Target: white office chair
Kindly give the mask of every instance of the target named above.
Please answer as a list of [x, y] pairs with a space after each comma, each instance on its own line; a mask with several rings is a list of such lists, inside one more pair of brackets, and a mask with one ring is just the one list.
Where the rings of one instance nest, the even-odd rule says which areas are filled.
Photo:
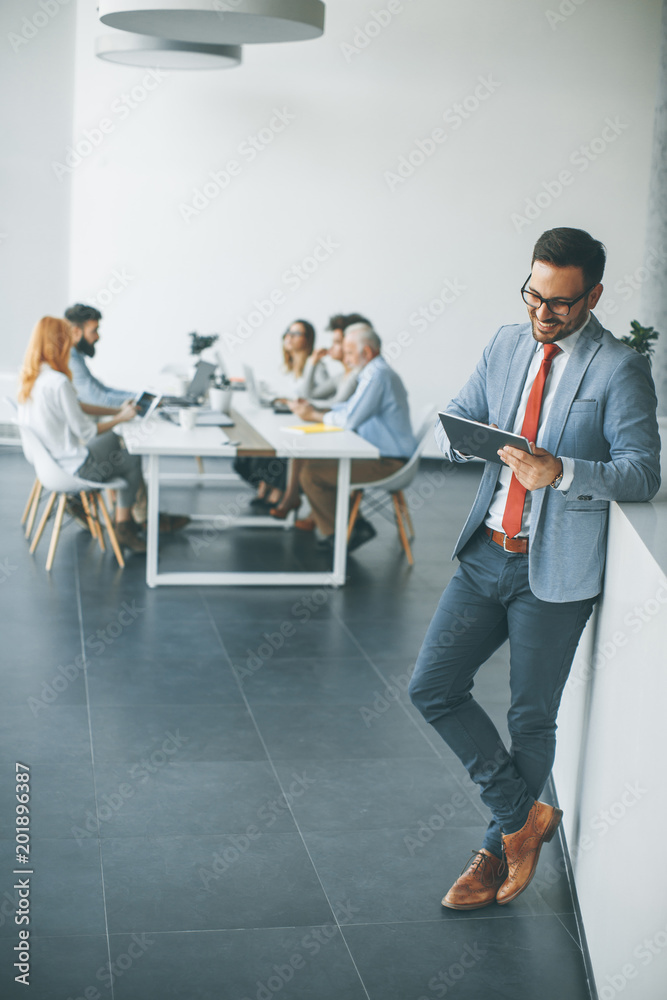
[[394, 473], [386, 478], [368, 483], [351, 484], [352, 502], [348, 524], [348, 542], [352, 533], [359, 511], [364, 491], [380, 489], [389, 493], [392, 498], [395, 518], [402, 546], [410, 566], [415, 565], [409, 541], [414, 537], [414, 529], [407, 504], [403, 492], [412, 482], [418, 471], [420, 458], [426, 443], [432, 431], [435, 409], [434, 404], [430, 404], [422, 411], [422, 416], [415, 434], [417, 445], [408, 462]]
[[[32, 486], [20, 523], [24, 525], [27, 521], [25, 537], [29, 538], [31, 533], [41, 497], [42, 486], [36, 477]], [[12, 411], [13, 415], [13, 422], [18, 425], [18, 408], [14, 399], [9, 396], [5, 396], [4, 400]]]
[[46, 562], [46, 570], [50, 571], [53, 564], [68, 494], [80, 494], [91, 534], [98, 542], [103, 552], [105, 546], [97, 508], [99, 504], [113, 551], [120, 567], [125, 567], [124, 559], [101, 491], [105, 489], [121, 489], [127, 485], [123, 478], [102, 483], [85, 480], [66, 472], [53, 458], [36, 434], [31, 429], [18, 424], [24, 455], [35, 469], [39, 484], [51, 493], [29, 550], [32, 555], [35, 551], [53, 508], [57, 496], [59, 496], [54, 525]]

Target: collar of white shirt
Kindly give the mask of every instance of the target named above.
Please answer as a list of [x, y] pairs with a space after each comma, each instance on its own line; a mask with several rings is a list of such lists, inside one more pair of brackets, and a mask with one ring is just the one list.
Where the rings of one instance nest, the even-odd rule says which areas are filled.
[[[562, 340], [556, 342], [556, 345], [569, 357], [573, 352], [577, 342], [581, 334], [588, 324], [591, 316], [589, 311], [582, 325], [576, 330]], [[544, 345], [540, 342], [536, 342], [536, 350], [542, 348], [542, 354]]]

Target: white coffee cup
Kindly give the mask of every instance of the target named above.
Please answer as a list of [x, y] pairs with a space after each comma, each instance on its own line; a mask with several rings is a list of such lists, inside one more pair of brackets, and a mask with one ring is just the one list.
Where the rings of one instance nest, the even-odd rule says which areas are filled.
[[196, 412], [195, 408], [181, 408], [179, 411], [179, 422], [181, 427], [186, 430], [190, 431], [194, 429], [196, 424]]

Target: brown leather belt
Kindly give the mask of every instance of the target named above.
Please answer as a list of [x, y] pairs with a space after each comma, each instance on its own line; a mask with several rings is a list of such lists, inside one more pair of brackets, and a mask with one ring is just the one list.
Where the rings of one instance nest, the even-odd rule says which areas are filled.
[[511, 553], [517, 553], [526, 554], [528, 551], [528, 539], [524, 537], [511, 538], [501, 532], [496, 531], [486, 527], [485, 530], [487, 534], [494, 542], [505, 550]]

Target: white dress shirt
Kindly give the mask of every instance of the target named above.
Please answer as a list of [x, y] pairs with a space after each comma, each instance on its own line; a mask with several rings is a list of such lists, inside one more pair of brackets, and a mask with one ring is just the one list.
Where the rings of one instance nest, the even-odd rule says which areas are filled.
[[19, 424], [26, 426], [34, 432], [53, 457], [65, 470], [73, 475], [88, 458], [89, 452], [85, 445], [97, 435], [97, 425], [81, 408], [73, 385], [66, 375], [44, 364], [33, 386], [31, 394], [26, 402], [19, 404]]
[[[536, 445], [542, 448], [542, 442], [556, 390], [580, 335], [590, 319], [590, 313], [584, 324], [576, 331], [557, 343], [561, 350], [554, 358], [544, 387]], [[485, 525], [491, 529], [504, 533], [502, 522], [504, 515], [512, 473], [510, 467], [503, 464], [495, 491], [485, 518]], [[530, 364], [512, 430], [516, 434], [520, 434], [526, 411], [529, 395], [544, 357], [544, 345], [536, 341], [534, 357]], [[559, 456], [563, 466], [563, 477], [557, 488], [562, 491], [568, 491], [574, 476], [574, 463], [571, 458]], [[529, 534], [531, 502], [531, 491], [527, 491], [524, 505], [521, 531], [517, 534], [523, 538]]]

